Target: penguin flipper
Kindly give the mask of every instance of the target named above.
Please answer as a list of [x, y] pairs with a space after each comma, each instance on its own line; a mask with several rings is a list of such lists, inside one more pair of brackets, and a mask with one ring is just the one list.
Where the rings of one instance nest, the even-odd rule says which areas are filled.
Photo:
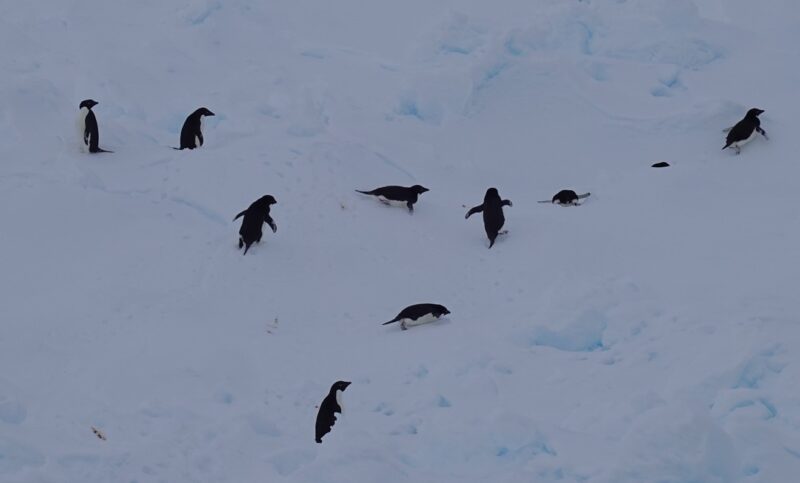
[[244, 210], [235, 216], [233, 220], [234, 221], [241, 217], [245, 215], [247, 210]]
[[481, 204], [470, 209], [465, 216], [465, 219], [467, 219], [472, 215], [476, 213], [482, 212], [484, 208], [484, 204]]

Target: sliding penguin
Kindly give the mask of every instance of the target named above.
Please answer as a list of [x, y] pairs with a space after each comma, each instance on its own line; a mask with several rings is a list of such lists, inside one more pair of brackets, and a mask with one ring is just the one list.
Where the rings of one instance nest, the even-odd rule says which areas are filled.
[[214, 116], [216, 115], [205, 107], [201, 107], [188, 116], [183, 125], [180, 136], [180, 148], [175, 148], [180, 150], [187, 149], [194, 149], [203, 145], [202, 122], [204, 116]]
[[99, 147], [99, 130], [97, 121], [94, 113], [91, 108], [99, 103], [91, 99], [88, 99], [81, 102], [79, 106], [79, 116], [78, 125], [82, 135], [84, 145], [89, 146], [89, 153], [111, 153], [112, 151], [105, 150]]
[[450, 311], [442, 305], [436, 304], [425, 303], [408, 306], [404, 309], [393, 319], [381, 325], [391, 324], [396, 322], [400, 322], [400, 326], [402, 330], [406, 330], [410, 326], [419, 325], [435, 321], [445, 315], [450, 314]]
[[541, 203], [549, 203], [558, 204], [562, 206], [579, 206], [581, 203], [578, 201], [589, 197], [590, 193], [579, 195], [573, 190], [561, 190], [555, 195], [553, 197], [551, 201], [545, 200], [538, 202]]
[[338, 381], [331, 386], [329, 392], [320, 405], [316, 420], [315, 442], [322, 443], [322, 437], [331, 431], [331, 429], [337, 419], [335, 413], [342, 413], [341, 397], [342, 393], [352, 382]]
[[726, 140], [726, 143], [722, 150], [731, 147], [735, 149], [737, 156], [740, 152], [740, 147], [749, 142], [755, 138], [759, 132], [765, 139], [769, 139], [766, 132], [760, 126], [760, 119], [757, 117], [764, 112], [764, 110], [753, 108], [748, 111], [743, 119], [729, 129]]
[[492, 187], [487, 190], [485, 195], [483, 204], [476, 206], [469, 210], [465, 217], [466, 220], [473, 214], [483, 211], [483, 218], [485, 230], [490, 242], [489, 248], [492, 247], [504, 224], [505, 220], [503, 210], [503, 206], [513, 206], [511, 200], [501, 200], [497, 189]]
[[413, 213], [413, 206], [418, 200], [419, 195], [430, 190], [420, 185], [415, 185], [410, 187], [394, 186], [386, 186], [375, 189], [371, 191], [364, 191], [356, 190], [356, 192], [367, 195], [375, 196], [381, 202], [388, 205], [406, 205], [410, 213]]
[[277, 230], [277, 226], [270, 215], [270, 206], [277, 203], [274, 197], [270, 195], [265, 195], [254, 202], [245, 210], [236, 215], [234, 221], [240, 217], [244, 217], [239, 233], [239, 249], [245, 246], [244, 254], [246, 254], [250, 246], [255, 242], [260, 242], [262, 237], [262, 227], [263, 223], [267, 223], [272, 229], [274, 234]]

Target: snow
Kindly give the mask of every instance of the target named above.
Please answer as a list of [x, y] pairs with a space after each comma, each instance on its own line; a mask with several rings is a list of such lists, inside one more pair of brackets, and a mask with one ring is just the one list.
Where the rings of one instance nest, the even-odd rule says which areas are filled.
[[[0, 5], [0, 221], [0, 482], [430, 482], [765, 483], [791, 481], [800, 470], [800, 345], [798, 168], [791, 130], [799, 128], [798, 5], [791, 0], [537, 0], [406, 2], [201, 0], [117, 2], [44, 0]], [[271, 214], [280, 228], [242, 257], [233, 216], [265, 193], [277, 198]], [[505, 208], [507, 230], [490, 251], [481, 224], [462, 218], [491, 185], [514, 204]], [[313, 441], [316, 409], [335, 380], [353, 381], [342, 399], [347, 409], [320, 446]], [[361, 196], [354, 189], [419, 183], [427, 187], [412, 215]], [[726, 129], [753, 106], [767, 110], [760, 118], [771, 139], [756, 138], [737, 155], [723, 147]], [[81, 99], [95, 98], [102, 146], [115, 154], [82, 154], [73, 126]], [[411, 330], [379, 325], [410, 304], [443, 303], [452, 314]], [[174, 151], [185, 116], [203, 105], [217, 114], [205, 123], [201, 149]], [[565, 188], [593, 194], [582, 206], [565, 209], [538, 202]]]

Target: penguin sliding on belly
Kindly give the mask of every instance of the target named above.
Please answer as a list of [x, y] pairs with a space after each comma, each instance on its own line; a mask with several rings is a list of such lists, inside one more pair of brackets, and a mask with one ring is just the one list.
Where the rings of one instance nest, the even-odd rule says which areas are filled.
[[356, 192], [366, 195], [374, 196], [383, 203], [389, 205], [395, 205], [406, 206], [411, 214], [414, 211], [413, 205], [418, 201], [419, 195], [430, 190], [420, 185], [415, 185], [410, 187], [394, 186], [386, 186], [375, 189], [371, 191], [364, 191], [356, 190]]
[[399, 322], [402, 330], [407, 330], [408, 327], [428, 323], [437, 320], [443, 316], [451, 313], [444, 305], [424, 303], [409, 306], [404, 309], [393, 319], [381, 325], [386, 325]]
[[592, 193], [587, 193], [579, 195], [574, 190], [562, 190], [553, 196], [552, 200], [547, 200], [539, 201], [539, 203], [547, 203], [558, 204], [562, 206], [578, 206], [582, 203], [578, 201], [589, 197]]
[[91, 108], [99, 103], [91, 99], [88, 99], [81, 102], [79, 106], [79, 113], [78, 125], [82, 139], [82, 147], [88, 146], [90, 153], [112, 153], [112, 151], [105, 150], [99, 147], [99, 129], [96, 117]]
[[755, 138], [760, 133], [765, 139], [769, 139], [765, 130], [760, 127], [760, 120], [758, 116], [766, 111], [754, 108], [749, 110], [744, 118], [731, 128], [724, 130], [724, 132], [727, 132], [726, 143], [722, 150], [733, 147], [737, 155], [740, 154], [741, 147]]
[[204, 140], [202, 133], [202, 118], [205, 116], [214, 116], [216, 115], [205, 107], [201, 107], [188, 116], [182, 127], [180, 137], [180, 147], [175, 149], [183, 150], [184, 149], [194, 149], [203, 145]]

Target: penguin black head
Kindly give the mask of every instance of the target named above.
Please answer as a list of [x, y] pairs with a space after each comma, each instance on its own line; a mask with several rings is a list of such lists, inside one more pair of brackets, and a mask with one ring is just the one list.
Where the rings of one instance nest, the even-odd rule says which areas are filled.
[[333, 384], [330, 390], [330, 393], [334, 394], [337, 390], [340, 391], [345, 391], [347, 387], [351, 384], [351, 382], [343, 381], [337, 381], [337, 382]]
[[85, 107], [88, 109], [90, 109], [94, 106], [98, 104], [99, 103], [91, 99], [87, 99], [87, 100], [82, 101], [79, 106], [79, 110]]
[[259, 199], [259, 201], [268, 205], [277, 204], [277, 202], [275, 198], [271, 195], [265, 195]]
[[500, 199], [499, 193], [497, 189], [493, 187], [487, 190], [484, 199], [484, 201], [492, 200], [496, 199]]
[[764, 110], [756, 108], [753, 108], [747, 111], [746, 117], [751, 118], [755, 118], [759, 116], [761, 114], [765, 112]]
[[204, 107], [201, 107], [195, 111], [195, 114], [202, 116], [215, 116], [215, 114], [208, 109]]
[[438, 308], [440, 312], [440, 316], [447, 315], [451, 313], [447, 308], [441, 305], [439, 305]]
[[415, 185], [411, 187], [414, 192], [418, 194], [421, 194], [430, 190], [420, 185]]

